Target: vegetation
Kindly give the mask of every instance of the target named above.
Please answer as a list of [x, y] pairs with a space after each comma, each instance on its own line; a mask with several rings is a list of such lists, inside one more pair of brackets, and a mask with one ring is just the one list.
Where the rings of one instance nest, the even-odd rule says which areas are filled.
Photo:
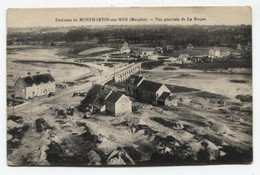
[[201, 63], [183, 64], [179, 65], [181, 69], [182, 68], [191, 69], [208, 70], [224, 69], [226, 70], [230, 68], [252, 68], [252, 61], [251, 56], [248, 55], [247, 57], [243, 59], [239, 59], [225, 60], [220, 60], [212, 62], [205, 63]]
[[76, 42], [90, 40], [94, 39], [98, 39], [99, 43], [109, 43], [113, 42], [118, 43], [118, 41], [124, 42], [124, 40], [131, 44], [138, 44], [161, 45], [173, 45], [173, 50], [178, 50], [182, 49], [190, 43], [197, 46], [208, 46], [223, 45], [228, 46], [235, 47], [237, 43], [245, 44], [249, 41], [251, 41], [252, 34], [250, 25], [232, 26], [196, 26], [198, 25], [190, 26], [172, 26], [161, 25], [157, 26], [131, 26], [127, 27], [114, 26], [103, 28], [86, 28], [72, 29], [64, 32], [49, 28], [37, 28], [23, 33], [19, 32], [13, 32], [7, 35], [9, 39], [17, 38], [19, 42], [40, 41], [46, 41], [50, 42], [52, 41], [56, 42], [59, 41]]
[[163, 70], [177, 70], [177, 68], [168, 66], [166, 67], [164, 67]]
[[160, 61], [150, 61], [142, 63], [142, 68], [144, 69], [148, 69], [148, 70], [152, 69], [161, 65], [163, 65], [164, 61], [162, 60], [158, 60]]

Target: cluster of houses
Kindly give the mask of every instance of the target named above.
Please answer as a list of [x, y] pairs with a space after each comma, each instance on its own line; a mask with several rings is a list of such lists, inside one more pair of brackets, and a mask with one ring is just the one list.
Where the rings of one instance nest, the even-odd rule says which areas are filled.
[[[163, 54], [164, 52], [162, 47], [151, 48], [145, 47], [130, 47], [127, 42], [124, 42], [118, 53], [113, 53], [108, 56], [111, 58], [138, 58], [142, 59], [153, 60], [168, 59], [178, 64], [180, 64], [196, 62], [214, 61], [216, 59], [223, 58], [227, 58], [229, 57], [231, 53], [227, 47], [206, 47], [200, 46], [196, 47], [191, 44], [192, 43], [188, 44], [186, 48], [182, 50], [178, 50], [174, 51], [173, 56], [174, 57], [164, 56]], [[239, 44], [237, 46], [237, 50], [249, 50], [252, 46], [250, 42], [245, 46], [243, 46]]]
[[175, 53], [174, 57], [168, 59], [178, 64], [190, 63], [195, 62], [212, 61], [215, 59], [221, 58], [229, 55], [231, 53], [226, 50], [227, 49], [216, 47], [195, 47], [191, 44], [188, 44], [186, 48], [186, 49], [180, 51]]
[[176, 106], [177, 104], [174, 96], [171, 92], [167, 87], [166, 85], [156, 82], [148, 80], [141, 76], [135, 75], [131, 75], [128, 79], [125, 84], [125, 90], [126, 94], [139, 100], [145, 103], [147, 103], [155, 105], [167, 105]]
[[129, 44], [126, 42], [124, 42], [124, 43], [117, 53], [112, 53], [108, 56], [111, 58], [138, 58], [152, 60], [157, 60], [163, 57], [164, 56], [160, 55], [161, 53], [162, 55], [163, 51], [162, 47], [151, 48], [145, 47], [134, 47], [130, 48]]
[[101, 113], [108, 113], [113, 114], [116, 116], [119, 114], [127, 113], [131, 113], [132, 111], [132, 101], [125, 95], [121, 93], [115, 91], [105, 86], [95, 84], [88, 92], [84, 100], [82, 100], [80, 105], [79, 108], [82, 112]]
[[147, 80], [143, 77], [138, 75], [131, 75], [127, 80], [125, 84], [125, 94], [116, 91], [106, 86], [99, 85], [95, 84], [88, 92], [84, 100], [82, 100], [79, 107], [80, 111], [84, 112], [99, 113], [107, 113], [112, 114], [116, 116], [120, 114], [131, 113], [132, 111], [132, 102], [128, 96], [139, 100], [145, 103], [156, 105], [177, 106], [177, 100], [176, 98], [167, 87], [163, 84]]
[[14, 85], [14, 87], [15, 97], [19, 97], [25, 99], [33, 98], [36, 97], [50, 94], [51, 93], [55, 93], [55, 80], [52, 75], [48, 72], [49, 73], [41, 73], [43, 74], [37, 73], [31, 76], [31, 73], [28, 73], [28, 76], [20, 77], [17, 80]]
[[251, 50], [252, 49], [252, 45], [251, 42], [249, 42], [245, 45], [243, 45], [239, 43], [237, 44], [236, 49], [240, 51], [244, 50], [248, 51], [246, 50]]

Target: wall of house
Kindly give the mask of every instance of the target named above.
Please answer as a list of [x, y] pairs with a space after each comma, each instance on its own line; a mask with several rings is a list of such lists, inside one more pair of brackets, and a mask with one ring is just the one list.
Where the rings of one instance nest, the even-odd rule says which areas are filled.
[[106, 111], [113, 114], [115, 113], [115, 104], [107, 101], [106, 106]]
[[22, 78], [19, 78], [14, 85], [15, 98], [16, 97], [26, 98], [26, 95], [25, 86], [24, 82]]
[[209, 51], [209, 56], [208, 54], [209, 58], [219, 58], [220, 56], [220, 52], [221, 51], [212, 49], [210, 50]]
[[166, 92], [171, 93], [171, 92], [164, 84], [157, 90], [156, 95], [156, 100], [161, 96], [163, 92]]
[[177, 99], [173, 99], [167, 98], [165, 101], [165, 105], [168, 106], [178, 106], [178, 100]]
[[155, 104], [156, 104], [156, 94], [149, 91], [144, 90], [142, 89], [138, 89], [138, 93], [139, 99], [146, 103]]
[[137, 90], [137, 88], [141, 83], [144, 79], [143, 77], [142, 79], [137, 85], [132, 83], [133, 82], [127, 82], [125, 86], [125, 90], [126, 94], [132, 97], [138, 98], [137, 92], [136, 88]]
[[125, 90], [126, 94], [133, 97], [135, 96], [135, 90], [136, 88], [134, 84], [130, 83], [126, 83]]
[[38, 85], [36, 85], [34, 84], [33, 86], [29, 87], [26, 88], [26, 99], [30, 98], [34, 98], [35, 97], [49, 94], [51, 92], [55, 92], [56, 89], [55, 82], [49, 82], [45, 84], [42, 83]]
[[123, 96], [116, 102], [115, 107], [115, 115], [126, 113], [131, 113], [132, 111], [132, 101], [127, 98], [129, 97]]

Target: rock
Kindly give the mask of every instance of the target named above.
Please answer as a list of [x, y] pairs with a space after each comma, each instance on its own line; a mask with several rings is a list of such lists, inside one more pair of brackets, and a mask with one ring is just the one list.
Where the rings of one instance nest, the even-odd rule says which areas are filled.
[[92, 150], [88, 153], [89, 165], [101, 165], [101, 157], [95, 152], [97, 151]]
[[239, 98], [241, 102], [252, 102], [252, 96], [250, 95], [237, 95], [236, 97], [238, 100]]
[[228, 127], [224, 124], [215, 124], [210, 127], [210, 128], [218, 134], [228, 134], [230, 131]]
[[36, 130], [37, 132], [41, 132], [48, 129], [52, 129], [51, 128], [46, 121], [42, 118], [38, 118], [38, 120], [37, 118], [35, 122], [36, 124]]
[[120, 147], [116, 148], [118, 149], [113, 150], [107, 159], [106, 163], [108, 164], [106, 165], [133, 165], [135, 164], [133, 160], [128, 154], [125, 150]]
[[14, 115], [10, 115], [7, 119], [7, 120], [11, 120], [17, 123], [22, 123], [23, 121], [23, 117]]

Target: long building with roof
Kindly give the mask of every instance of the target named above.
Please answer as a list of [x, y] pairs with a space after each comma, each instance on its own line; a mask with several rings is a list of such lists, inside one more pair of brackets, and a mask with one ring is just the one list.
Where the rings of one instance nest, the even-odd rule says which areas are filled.
[[23, 77], [19, 77], [15, 83], [14, 86], [15, 97], [18, 97], [26, 99], [33, 98], [39, 96], [47, 95], [52, 92], [54, 93], [55, 91], [55, 81], [53, 77], [50, 73], [45, 73], [41, 74], [30, 75]]
[[143, 80], [137, 88], [138, 99], [147, 103], [148, 103], [152, 104], [157, 105], [157, 101], [159, 98], [164, 92], [171, 93], [171, 91], [163, 84], [147, 80]]

